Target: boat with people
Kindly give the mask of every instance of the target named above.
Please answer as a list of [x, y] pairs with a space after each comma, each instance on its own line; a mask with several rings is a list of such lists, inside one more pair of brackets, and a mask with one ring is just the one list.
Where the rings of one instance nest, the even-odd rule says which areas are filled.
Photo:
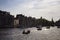
[[40, 24], [37, 28], [37, 30], [42, 30], [42, 26]]
[[24, 29], [22, 33], [23, 34], [30, 34], [30, 30], [25, 31]]

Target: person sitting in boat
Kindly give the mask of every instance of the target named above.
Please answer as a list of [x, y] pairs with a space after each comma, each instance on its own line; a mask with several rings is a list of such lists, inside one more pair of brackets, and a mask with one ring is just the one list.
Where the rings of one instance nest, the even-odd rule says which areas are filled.
[[30, 32], [30, 30], [26, 31], [24, 30], [22, 34], [29, 34]]

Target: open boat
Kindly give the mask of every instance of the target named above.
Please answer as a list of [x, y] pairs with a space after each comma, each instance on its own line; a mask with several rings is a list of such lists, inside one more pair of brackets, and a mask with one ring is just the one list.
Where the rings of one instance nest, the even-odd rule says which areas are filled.
[[29, 34], [30, 32], [30, 30], [25, 31], [24, 29], [22, 33], [23, 34]]

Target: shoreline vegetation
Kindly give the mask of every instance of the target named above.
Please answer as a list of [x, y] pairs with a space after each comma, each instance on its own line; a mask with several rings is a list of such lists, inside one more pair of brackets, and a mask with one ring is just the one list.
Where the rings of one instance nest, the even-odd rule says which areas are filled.
[[44, 26], [48, 27], [53, 26], [51, 27], [58, 26], [56, 27], [60, 28], [60, 19], [54, 22], [53, 17], [50, 22], [49, 20], [48, 20], [42, 17], [41, 17], [38, 19], [34, 18], [36, 17], [30, 17], [32, 16], [28, 17], [22, 14], [17, 14], [15, 18], [14, 15], [11, 15], [10, 12], [0, 10], [0, 28], [24, 28], [37, 27], [41, 27], [39, 26], [44, 27]]

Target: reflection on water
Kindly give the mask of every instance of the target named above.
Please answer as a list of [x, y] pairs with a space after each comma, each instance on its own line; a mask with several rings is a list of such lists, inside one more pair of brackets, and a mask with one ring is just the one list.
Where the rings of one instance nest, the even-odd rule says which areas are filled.
[[4, 29], [0, 29], [0, 40], [60, 40], [60, 29], [59, 29], [56, 27], [52, 27], [49, 29], [45, 29], [47, 28], [43, 27], [42, 30], [38, 31], [37, 28], [33, 28], [35, 27], [26, 29], [24, 30], [28, 30], [28, 29], [32, 32], [30, 34], [26, 35], [27, 34], [22, 34], [22, 31], [25, 29], [16, 28], [12, 28]]

